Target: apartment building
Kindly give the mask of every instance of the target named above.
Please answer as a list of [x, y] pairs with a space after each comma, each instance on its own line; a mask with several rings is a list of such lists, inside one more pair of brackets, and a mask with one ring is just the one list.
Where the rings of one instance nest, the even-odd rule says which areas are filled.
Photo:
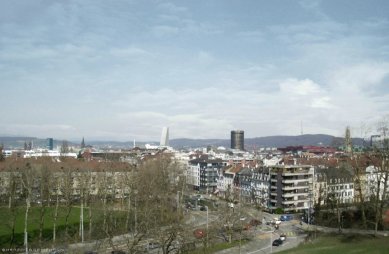
[[223, 165], [223, 161], [219, 159], [195, 159], [190, 161], [187, 170], [187, 183], [193, 187], [193, 189], [198, 190], [206, 191], [208, 193], [212, 193], [216, 191], [217, 187], [217, 183], [219, 176], [219, 172]]
[[315, 204], [325, 205], [329, 202], [337, 202], [340, 204], [349, 204], [354, 202], [355, 193], [354, 192], [354, 180], [353, 173], [347, 169], [341, 168], [323, 167], [319, 167], [315, 169], [313, 190], [314, 196], [314, 200]]
[[269, 209], [274, 210], [281, 207], [285, 212], [297, 211], [297, 212], [308, 209], [313, 206], [312, 193], [312, 189], [314, 169], [311, 165], [277, 165], [269, 167], [270, 177], [270, 204]]

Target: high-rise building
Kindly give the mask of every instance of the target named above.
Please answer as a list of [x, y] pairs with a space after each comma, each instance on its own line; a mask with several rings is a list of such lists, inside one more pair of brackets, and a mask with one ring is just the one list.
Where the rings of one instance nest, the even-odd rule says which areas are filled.
[[81, 146], [81, 149], [85, 148], [85, 141], [83, 136], [81, 143], [80, 148]]
[[163, 127], [161, 136], [160, 145], [162, 147], [170, 146], [169, 145], [169, 128], [167, 127]]
[[53, 138], [47, 138], [47, 146], [46, 144], [47, 150], [53, 150], [54, 146], [54, 143]]
[[242, 130], [232, 130], [231, 133], [231, 149], [233, 149], [244, 150], [244, 131]]
[[348, 125], [346, 128], [345, 138], [344, 142], [345, 142], [344, 146], [345, 148], [345, 152], [347, 153], [351, 153], [352, 151], [352, 142], [350, 128]]

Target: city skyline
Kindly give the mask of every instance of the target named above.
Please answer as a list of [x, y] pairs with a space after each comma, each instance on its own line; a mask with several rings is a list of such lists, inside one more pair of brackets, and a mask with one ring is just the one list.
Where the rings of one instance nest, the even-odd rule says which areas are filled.
[[77, 140], [84, 135], [90, 140], [159, 140], [162, 127], [169, 126], [169, 138], [229, 138], [230, 130], [243, 129], [247, 138], [281, 135], [319, 134], [343, 136], [346, 126], [351, 126], [352, 136], [361, 136], [361, 123], [371, 127], [384, 116], [389, 114], [389, 37], [388, 1], [371, 1], [185, 1], [32, 1], [1, 1], [0, 6], [0, 76], [2, 83], [0, 99], [3, 103], [1, 112], [0, 135], [23, 135]]

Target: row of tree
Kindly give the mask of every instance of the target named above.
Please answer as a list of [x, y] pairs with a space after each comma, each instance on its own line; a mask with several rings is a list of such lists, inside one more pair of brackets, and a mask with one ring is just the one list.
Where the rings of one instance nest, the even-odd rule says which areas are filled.
[[[148, 161], [137, 167], [133, 167], [125, 163], [113, 162], [88, 162], [72, 159], [61, 158], [61, 163], [48, 158], [30, 159], [8, 159], [0, 163], [0, 187], [2, 210], [9, 216], [6, 220], [9, 231], [6, 241], [9, 247], [21, 246], [21, 242], [17, 238], [17, 219], [22, 210], [24, 214], [24, 240], [23, 244], [27, 247], [43, 247], [49, 244], [56, 245], [62, 242], [82, 241], [100, 238], [112, 239], [114, 235], [122, 233], [131, 233], [128, 249], [137, 249], [140, 242], [147, 237], [161, 238], [159, 242], [164, 243], [165, 249], [172, 249], [182, 221], [182, 210], [178, 209], [184, 190], [185, 186], [181, 168], [167, 157], [162, 156], [157, 159]], [[71, 215], [76, 211], [80, 211], [80, 223], [71, 222]], [[34, 223], [38, 225], [34, 238], [29, 227]], [[52, 234], [46, 234], [49, 226]]]

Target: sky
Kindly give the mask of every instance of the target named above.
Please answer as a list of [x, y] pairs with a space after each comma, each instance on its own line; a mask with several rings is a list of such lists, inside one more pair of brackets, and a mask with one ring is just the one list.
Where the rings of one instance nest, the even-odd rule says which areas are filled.
[[170, 138], [229, 138], [231, 129], [245, 130], [245, 137], [258, 137], [274, 135], [323, 134], [343, 136], [346, 126], [351, 126], [352, 136], [360, 136], [368, 130], [374, 132], [376, 122], [389, 113], [389, 0], [325, 0], [321, 1], [207, 0], [192, 1], [126, 0], [53, 0], [1, 0], [0, 5], [0, 134], [74, 140], [91, 140], [140, 141], [159, 140], [163, 126], [169, 126]]

